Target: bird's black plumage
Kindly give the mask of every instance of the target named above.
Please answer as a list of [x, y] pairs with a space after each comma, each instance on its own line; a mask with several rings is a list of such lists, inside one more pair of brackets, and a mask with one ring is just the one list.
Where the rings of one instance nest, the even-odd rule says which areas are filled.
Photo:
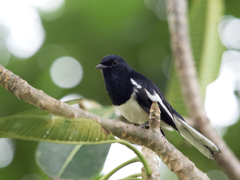
[[[146, 90], [151, 94], [158, 93], [156, 94], [160, 97], [168, 111], [173, 115], [173, 109], [169, 103], [166, 100], [164, 96], [161, 91], [157, 88], [158, 87], [147, 78], [141, 74], [133, 70], [132, 69], [131, 77], [129, 78], [135, 79], [133, 80], [143, 88], [135, 89], [135, 91], [137, 99], [138, 104], [149, 114], [150, 114], [150, 109], [153, 101], [149, 98], [147, 93]], [[166, 111], [160, 103], [158, 102], [159, 107], [161, 112], [161, 120], [163, 121], [167, 124], [171, 126], [176, 130], [178, 131], [178, 130], [173, 120]], [[181, 116], [182, 120], [185, 120], [182, 118]]]
[[157, 102], [161, 111], [161, 120], [166, 123], [161, 124], [167, 129], [172, 128], [179, 132], [182, 136], [188, 140], [204, 154], [210, 158], [214, 158], [214, 153], [219, 154], [220, 152], [219, 148], [213, 143], [206, 138], [186, 123], [182, 116], [168, 103], [163, 94], [155, 84], [143, 75], [133, 70], [120, 56], [114, 55], [110, 55], [103, 58], [100, 63], [96, 68], [101, 69], [104, 77], [105, 86], [109, 96], [114, 106], [118, 108], [125, 118], [134, 123], [139, 124], [140, 121], [143, 124], [147, 122], [150, 111], [151, 106], [153, 101]]
[[[132, 93], [132, 89], [133, 87], [130, 81], [125, 80], [130, 78], [129, 74], [131, 73], [131, 69], [129, 65], [120, 57], [115, 55], [111, 55], [104, 58], [102, 60], [100, 64], [109, 67], [107, 68], [102, 70], [105, 81], [105, 86], [110, 98], [112, 102], [115, 106], [118, 106], [126, 102], [130, 97]], [[111, 65], [114, 61], [118, 62], [117, 66]]]
[[[114, 105], [117, 106], [121, 105], [125, 103], [130, 99], [133, 92], [135, 91], [136, 95], [136, 99], [139, 105], [149, 114], [151, 106], [153, 101], [148, 97], [146, 90], [152, 94], [155, 92], [158, 94], [163, 101], [164, 104], [172, 115], [173, 109], [170, 104], [166, 101], [164, 96], [154, 83], [153, 83], [146, 77], [139, 73], [135, 71], [120, 57], [116, 55], [111, 55], [103, 58], [100, 64], [109, 67], [102, 70], [105, 81], [105, 86], [111, 100]], [[171, 126], [178, 131], [177, 127], [164, 108], [158, 103], [161, 111], [161, 119], [167, 124]], [[132, 79], [143, 88], [140, 89], [134, 88], [134, 86], [129, 79]], [[111, 65], [114, 61], [118, 61], [118, 64], [115, 66]]]

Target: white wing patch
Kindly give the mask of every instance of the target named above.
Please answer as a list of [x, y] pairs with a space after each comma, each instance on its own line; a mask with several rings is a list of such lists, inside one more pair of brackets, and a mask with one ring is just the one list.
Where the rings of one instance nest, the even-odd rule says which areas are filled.
[[[154, 90], [154, 94], [153, 95], [146, 90], [148, 89], [145, 89], [150, 100], [151, 99], [152, 101], [159, 102], [160, 104], [165, 110], [172, 119], [174, 121], [175, 121], [172, 115], [162, 101], [162, 100], [156, 92]], [[135, 81], [131, 78], [130, 80], [132, 84], [138, 88], [139, 89], [143, 88]]]
[[130, 79], [131, 83], [137, 87], [139, 89], [143, 88], [138, 84], [131, 78]]
[[161, 103], [160, 104], [165, 110], [172, 119], [174, 122], [174, 119], [172, 115], [162, 101], [158, 94], [154, 91], [154, 95], [152, 95], [145, 89], [150, 100], [151, 99], [153, 101]]

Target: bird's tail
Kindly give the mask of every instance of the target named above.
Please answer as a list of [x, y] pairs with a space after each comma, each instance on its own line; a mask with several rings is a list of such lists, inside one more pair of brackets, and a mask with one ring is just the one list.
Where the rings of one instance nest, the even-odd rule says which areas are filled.
[[209, 158], [212, 159], [214, 158], [214, 154], [220, 154], [221, 152], [219, 148], [212, 142], [188, 124], [184, 121], [175, 116], [175, 122], [178, 129], [181, 135], [187, 140], [194, 146], [203, 154]]

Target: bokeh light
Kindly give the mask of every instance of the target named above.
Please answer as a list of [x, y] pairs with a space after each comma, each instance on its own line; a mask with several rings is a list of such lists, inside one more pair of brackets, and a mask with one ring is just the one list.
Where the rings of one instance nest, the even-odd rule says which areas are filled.
[[158, 18], [164, 21], [167, 21], [167, 13], [166, 0], [158, 0], [158, 1], [155, 8], [155, 13]]
[[[6, 65], [8, 64], [11, 57], [11, 54], [10, 53], [4, 44], [4, 43], [1, 37], [1, 31], [0, 34], [0, 64], [4, 66], [8, 66]], [[0, 27], [0, 32], [1, 30], [1, 25]]]
[[236, 95], [234, 91], [237, 89], [238, 82], [240, 82], [240, 74], [239, 70], [240, 64], [240, 52], [234, 51], [225, 51], [222, 57], [222, 59], [219, 77], [212, 83], [208, 85], [206, 92], [205, 105], [205, 110], [209, 119], [210, 119], [213, 125], [221, 136], [222, 136], [226, 133], [227, 129], [226, 127], [230, 126], [234, 124], [238, 121], [240, 113], [239, 107], [239, 103]]
[[6, 138], [0, 138], [0, 168], [3, 168], [9, 165], [12, 161], [14, 157], [15, 151], [15, 147], [12, 139]]
[[[233, 125], [238, 121], [240, 114], [239, 101], [235, 93], [238, 89], [239, 84], [240, 80], [240, 70], [239, 72], [240, 64], [240, 52], [236, 50], [239, 50], [240, 50], [240, 19], [238, 19], [233, 16], [228, 15], [221, 18], [218, 29], [220, 38], [224, 46], [225, 46], [229, 49], [223, 53], [222, 58], [219, 76], [215, 81], [208, 85], [206, 92], [205, 104], [205, 108], [207, 115], [218, 132], [222, 137], [226, 132], [228, 128], [226, 127]], [[230, 50], [234, 48], [235, 50]]]
[[61, 45], [55, 44], [50, 44], [41, 48], [39, 52], [38, 53], [38, 61], [39, 67], [43, 70], [49, 70], [50, 67], [54, 60], [58, 58], [63, 56], [67, 56], [68, 54], [66, 50]]
[[41, 46], [43, 42], [45, 37], [45, 33], [41, 23], [41, 20], [38, 14], [34, 8], [30, 6], [25, 2], [14, 0], [7, 1], [0, 1], [0, 25], [4, 27], [8, 31], [7, 35], [5, 39], [5, 44], [9, 51], [15, 56], [19, 58], [28, 58], [35, 54]]
[[[33, 3], [33, 4], [39, 11], [41, 16], [44, 20], [48, 20], [49, 21], [54, 20], [60, 16], [64, 12], [65, 6], [65, 0], [35, 0], [31, 2]], [[30, 1], [32, 0], [28, 0]]]
[[81, 64], [75, 59], [71, 57], [66, 56], [58, 58], [54, 61], [51, 67], [50, 72], [52, 80], [56, 85], [62, 88], [72, 88], [78, 85], [82, 79], [83, 75], [83, 70]]
[[160, 20], [167, 21], [167, 15], [166, 0], [144, 0], [144, 2], [147, 8], [151, 10]]
[[31, 3], [33, 3], [33, 5], [40, 9], [40, 10], [44, 12], [49, 13], [56, 11], [64, 5], [65, 1], [66, 0], [35, 0]]
[[234, 82], [231, 81], [232, 75], [231, 76], [231, 71], [225, 70], [225, 71], [221, 73], [219, 77], [214, 82], [209, 85], [208, 85], [206, 93], [205, 107], [207, 115], [210, 119], [214, 127], [215, 126], [229, 126], [235, 124], [238, 119], [239, 115], [239, 111], [238, 102], [236, 97], [234, 93]]
[[10, 53], [16, 57], [20, 59], [25, 59], [30, 57], [34, 55], [39, 49], [42, 45], [45, 38], [45, 32], [41, 20], [39, 13], [50, 20], [55, 19], [61, 15], [64, 9], [65, 0], [37, 0], [33, 1], [29, 0], [20, 0], [22, 1], [14, 0], [0, 0], [0, 61], [5, 67], [8, 63], [10, 58]]
[[240, 19], [236, 18], [233, 16], [227, 15], [229, 16], [224, 16], [221, 18], [218, 30], [219, 30], [220, 38], [222, 42], [222, 44], [228, 48], [229, 49], [235, 49], [240, 50]]

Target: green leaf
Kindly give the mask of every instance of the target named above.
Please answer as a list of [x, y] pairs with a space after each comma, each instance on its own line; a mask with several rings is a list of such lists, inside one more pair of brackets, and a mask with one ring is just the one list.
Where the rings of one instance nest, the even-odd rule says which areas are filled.
[[[97, 123], [90, 119], [78, 118], [66, 118], [66, 117], [47, 115], [49, 116], [37, 115], [16, 115], [3, 118], [0, 119], [0, 136], [5, 137], [16, 138], [26, 140], [44, 141], [45, 142], [71, 144], [69, 145], [64, 145], [45, 143], [40, 143], [36, 155], [37, 162], [41, 169], [52, 178], [71, 179], [71, 178], [78, 179], [87, 179], [91, 178], [99, 172], [103, 164], [110, 146], [105, 145], [93, 146], [83, 146], [83, 144], [98, 144], [118, 142], [128, 147], [134, 151], [142, 162], [148, 175], [151, 175], [151, 170], [147, 162], [140, 152], [136, 148], [126, 141], [115, 139], [113, 135], [107, 132]], [[113, 106], [102, 108], [102, 111], [97, 109], [99, 115], [101, 111], [103, 117], [116, 117]], [[104, 155], [102, 149], [104, 149], [105, 154]], [[77, 167], [81, 168], [80, 171]], [[79, 144], [76, 146], [73, 144]]]
[[[89, 119], [77, 118], [68, 118], [43, 114], [44, 111], [34, 111], [35, 115], [23, 114], [1, 118], [0, 121], [0, 133], [2, 137], [16, 138], [26, 140], [45, 141], [40, 143], [36, 152], [36, 159], [39, 166], [46, 174], [52, 178], [71, 179], [88, 179], [92, 178], [99, 173], [102, 168], [109, 150], [111, 144], [101, 144], [115, 141], [114, 136], [108, 133], [97, 123]], [[112, 107], [103, 107], [93, 111], [98, 114], [105, 117], [111, 117], [115, 118], [114, 108]], [[83, 144], [98, 144], [96, 145], [81, 145]], [[50, 144], [52, 143], [63, 143], [65, 144]], [[45, 143], [50, 141], [51, 143]], [[80, 145], [74, 145], [76, 144], [82, 144]]]
[[199, 81], [203, 100], [205, 99], [206, 89], [207, 85], [212, 82], [217, 78], [220, 66], [222, 54], [224, 50], [224, 46], [221, 44], [217, 29], [218, 29], [218, 22], [220, 17], [224, 15], [224, 4], [223, 0], [194, 0], [190, 10], [190, 17], [189, 21], [190, 25], [190, 30], [192, 45], [196, 66], [198, 73]]
[[168, 84], [166, 91], [167, 92], [166, 97], [167, 100], [173, 107], [175, 109], [183, 116], [187, 116], [188, 114], [187, 110], [182, 94], [178, 78], [176, 72], [175, 68], [172, 72], [171, 78]]
[[33, 115], [44, 116], [51, 115], [49, 112], [45, 111], [35, 108], [33, 109], [21, 111], [13, 115]]
[[39, 166], [46, 174], [52, 178], [71, 179], [88, 180], [98, 174], [102, 168], [109, 150], [111, 144], [85, 145], [65, 145], [59, 144], [45, 143], [41, 142], [38, 146], [36, 153], [36, 161]]
[[[205, 100], [206, 89], [207, 85], [212, 82], [217, 78], [219, 69], [220, 68], [221, 58], [224, 48], [220, 41], [217, 30], [218, 26], [218, 19], [222, 16], [224, 11], [223, 0], [193, 0], [190, 9], [189, 20], [191, 41], [194, 58], [195, 62], [195, 66], [197, 70], [199, 83], [201, 90], [202, 99]], [[172, 73], [171, 79], [168, 85], [167, 90], [167, 99], [169, 102], [181, 115], [186, 116], [188, 115], [186, 106], [184, 102], [178, 78], [175, 69]]]
[[42, 141], [46, 142], [70, 144], [94, 144], [106, 142], [109, 140], [115, 140], [114, 136], [108, 133], [97, 123], [89, 119], [79, 118], [69, 118], [57, 116], [53, 116], [52, 118], [44, 116], [24, 115], [17, 115], [15, 116], [11, 116], [0, 119], [0, 135], [3, 137], [16, 138], [26, 140]]

